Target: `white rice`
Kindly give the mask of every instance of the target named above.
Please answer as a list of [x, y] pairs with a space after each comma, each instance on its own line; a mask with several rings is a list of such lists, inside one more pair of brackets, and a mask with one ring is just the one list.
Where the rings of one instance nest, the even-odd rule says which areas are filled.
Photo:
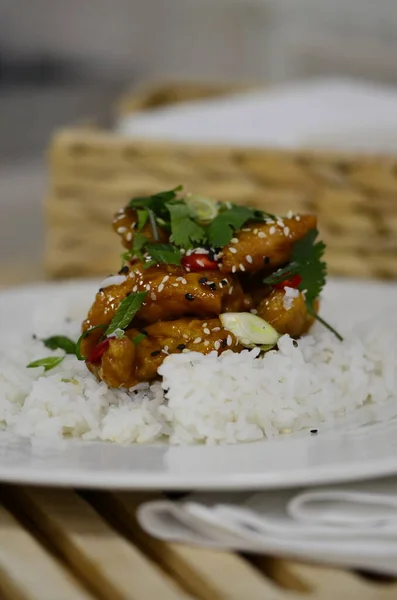
[[[4, 353], [0, 355], [0, 423], [10, 430], [25, 436], [80, 437], [87, 440], [106, 440], [125, 444], [167, 440], [173, 444], [248, 442], [285, 433], [320, 427], [339, 416], [348, 415], [365, 404], [383, 405], [395, 397], [397, 357], [397, 333], [390, 323], [358, 327], [342, 344], [329, 332], [316, 326], [312, 335], [302, 338], [297, 345], [286, 335], [280, 339], [278, 350], [267, 353], [264, 358], [257, 358], [258, 350], [247, 351], [237, 354], [227, 351], [218, 358], [215, 352], [205, 356], [194, 352], [168, 356], [159, 370], [162, 380], [151, 385], [141, 384], [131, 391], [110, 389], [90, 375], [84, 363], [68, 355], [59, 366], [47, 372], [42, 368], [26, 369], [28, 362], [46, 356], [64, 354], [60, 351], [50, 351], [38, 340], [32, 339], [31, 333], [41, 336], [63, 334], [77, 339], [85, 307], [84, 302], [79, 309], [54, 303], [49, 321], [48, 310], [32, 317], [32, 330], [23, 335], [12, 334], [1, 340]], [[71, 314], [75, 320], [68, 322], [64, 319]]]

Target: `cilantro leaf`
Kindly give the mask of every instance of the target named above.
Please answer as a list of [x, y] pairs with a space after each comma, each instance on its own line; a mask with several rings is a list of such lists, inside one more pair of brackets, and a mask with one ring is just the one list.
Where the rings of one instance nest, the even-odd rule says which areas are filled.
[[60, 335], [55, 335], [42, 340], [44, 345], [48, 348], [53, 350], [60, 349], [64, 350], [68, 354], [75, 354], [76, 350], [76, 343], [68, 337]]
[[191, 211], [186, 204], [181, 202], [176, 204], [167, 204], [167, 207], [170, 213], [171, 223], [172, 241], [177, 245], [187, 249], [193, 248], [197, 244], [206, 242], [206, 232], [204, 228], [196, 223], [192, 218]]
[[137, 292], [126, 297], [120, 304], [117, 310], [105, 332], [105, 336], [109, 336], [118, 329], [125, 330], [129, 325], [141, 306], [148, 292]]
[[157, 193], [153, 195], [142, 197], [133, 198], [127, 205], [128, 208], [135, 208], [152, 210], [154, 214], [158, 217], [164, 218], [164, 216], [167, 212], [166, 203], [176, 199], [177, 197], [177, 193], [183, 189], [181, 185], [171, 190]]
[[41, 366], [44, 367], [45, 372], [46, 371], [50, 370], [55, 367], [63, 361], [64, 357], [65, 356], [53, 356], [51, 357], [46, 357], [32, 362], [27, 365], [27, 368], [36, 368]]
[[83, 356], [81, 352], [81, 345], [83, 340], [92, 332], [96, 330], [101, 329], [106, 330], [107, 326], [103, 324], [99, 324], [99, 325], [94, 326], [83, 332], [79, 338], [76, 343], [76, 355], [77, 359], [81, 361], [86, 360], [86, 357]]
[[138, 224], [138, 230], [141, 231], [145, 225], [149, 217], [149, 213], [147, 209], [139, 209], [137, 210]]
[[134, 236], [132, 249], [134, 254], [140, 256], [141, 252], [144, 247], [149, 241], [147, 237], [141, 233], [140, 232], [136, 232]]
[[164, 263], [169, 264], [180, 265], [182, 256], [180, 250], [175, 246], [171, 244], [152, 244], [148, 243], [146, 246], [146, 250], [151, 260], [149, 263], [145, 264], [146, 268], [155, 264]]
[[263, 219], [262, 212], [248, 207], [236, 205], [231, 205], [231, 208], [221, 211], [208, 227], [207, 229], [208, 239], [211, 246], [215, 248], [224, 246], [228, 244], [232, 238], [234, 231], [239, 229], [249, 220], [256, 220]]
[[344, 339], [335, 330], [316, 313], [314, 306], [314, 301], [318, 298], [326, 283], [327, 269], [326, 262], [322, 260], [325, 249], [325, 244], [321, 241], [315, 241], [319, 233], [317, 229], [311, 229], [304, 237], [293, 244], [290, 263], [264, 279], [264, 283], [272, 285], [280, 283], [294, 275], [300, 274], [301, 280], [297, 288], [305, 294], [305, 302], [307, 311], [333, 333], [340, 340]]

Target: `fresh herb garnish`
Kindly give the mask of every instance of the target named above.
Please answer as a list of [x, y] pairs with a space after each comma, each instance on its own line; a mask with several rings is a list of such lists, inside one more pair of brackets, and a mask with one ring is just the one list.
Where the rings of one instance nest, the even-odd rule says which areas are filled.
[[144, 264], [145, 269], [156, 264], [164, 263], [167, 264], [180, 265], [182, 256], [180, 251], [177, 247], [172, 244], [155, 244], [149, 243], [144, 247], [148, 254], [149, 261]]
[[82, 333], [76, 343], [76, 355], [77, 359], [81, 361], [86, 360], [86, 356], [85, 358], [81, 353], [81, 344], [84, 339], [92, 332], [97, 329], [101, 329], [105, 330], [107, 326], [103, 324], [101, 324], [92, 327]]
[[114, 333], [118, 329], [125, 330], [129, 325], [141, 306], [148, 292], [137, 292], [126, 297], [120, 304], [117, 310], [105, 332], [105, 336], [109, 336]]
[[235, 231], [241, 228], [247, 221], [251, 220], [262, 221], [266, 218], [273, 218], [273, 216], [258, 210], [251, 208], [232, 204], [230, 207], [220, 211], [216, 218], [210, 224], [207, 229], [207, 233], [209, 245], [214, 248], [222, 247], [228, 244], [232, 238]]
[[176, 245], [186, 249], [190, 249], [201, 243], [207, 243], [207, 237], [206, 230], [195, 222], [192, 217], [191, 209], [184, 202], [173, 204], [167, 204], [167, 207], [170, 213], [171, 224], [172, 240]]
[[76, 343], [68, 337], [60, 335], [55, 335], [42, 340], [43, 344], [48, 348], [52, 350], [60, 349], [64, 350], [68, 354], [76, 354]]
[[136, 335], [132, 340], [135, 346], [136, 344], [136, 347], [139, 343], [147, 337], [144, 333], [139, 333], [141, 334]]
[[149, 217], [149, 211], [146, 209], [138, 209], [137, 211], [138, 223], [138, 227], [139, 231], [141, 231], [147, 222]]
[[54, 356], [50, 357], [45, 357], [41, 359], [36, 360], [32, 362], [27, 365], [27, 368], [31, 368], [44, 367], [45, 372], [46, 371], [50, 370], [55, 367], [63, 361], [64, 357], [65, 356]]
[[298, 274], [302, 278], [297, 288], [302, 292], [304, 292], [307, 311], [328, 329], [341, 341], [343, 340], [339, 333], [334, 329], [317, 314], [314, 307], [314, 303], [325, 286], [327, 273], [327, 266], [325, 262], [322, 258], [325, 250], [325, 244], [321, 241], [314, 242], [318, 235], [318, 229], [311, 229], [304, 237], [293, 244], [290, 263], [263, 280], [265, 284], [274, 285], [283, 282], [285, 279]]

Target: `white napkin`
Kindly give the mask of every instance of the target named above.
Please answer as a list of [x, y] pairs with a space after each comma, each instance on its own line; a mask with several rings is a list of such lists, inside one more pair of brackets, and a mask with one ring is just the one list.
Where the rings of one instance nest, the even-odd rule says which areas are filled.
[[199, 493], [191, 494], [178, 501], [161, 500], [144, 503], [138, 511], [138, 518], [142, 527], [153, 536], [164, 540], [184, 542], [198, 545], [251, 552], [262, 552], [308, 559], [397, 575], [397, 477], [357, 483], [303, 490], [288, 490], [253, 493]]
[[382, 152], [397, 152], [397, 87], [345, 79], [329, 78], [261, 89], [214, 99], [186, 103], [124, 116], [118, 123], [118, 131], [125, 136], [161, 139], [184, 142], [290, 148], [336, 148], [355, 151]]

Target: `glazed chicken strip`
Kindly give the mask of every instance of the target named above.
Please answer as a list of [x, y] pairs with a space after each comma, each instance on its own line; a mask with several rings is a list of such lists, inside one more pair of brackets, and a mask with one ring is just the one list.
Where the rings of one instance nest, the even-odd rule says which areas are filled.
[[[208, 319], [204, 321], [196, 319], [185, 318], [173, 321], [160, 322], [147, 326], [144, 331], [145, 337], [136, 345], [132, 340], [143, 331], [136, 329], [128, 329], [125, 336], [119, 339], [110, 339], [108, 348], [102, 356], [100, 363], [87, 363], [90, 370], [111, 387], [131, 387], [140, 382], [149, 382], [157, 378], [157, 370], [169, 353], [181, 353], [186, 349], [206, 354], [214, 350], [219, 354], [226, 350], [242, 350], [233, 334], [223, 329], [219, 319]], [[90, 341], [90, 335], [84, 342], [83, 350], [87, 353], [95, 342], [95, 336]]]
[[[128, 249], [132, 247], [135, 232], [137, 231], [138, 219], [137, 210], [126, 208], [119, 211], [115, 217], [113, 223], [113, 228], [120, 237], [121, 237], [123, 246]], [[143, 228], [139, 231], [148, 239], [149, 242], [156, 242], [156, 241], [163, 243], [168, 242], [169, 236], [167, 232], [159, 226], [157, 226], [157, 230], [159, 239], [156, 240], [153, 234], [153, 230], [149, 220], [147, 221]]]
[[[297, 291], [297, 296], [294, 298], [286, 298], [286, 292], [283, 290], [274, 290], [265, 298], [261, 302], [257, 308], [257, 315], [273, 326], [280, 334], [288, 334], [292, 337], [299, 337], [308, 331], [314, 321], [314, 317], [308, 313], [302, 293]], [[315, 303], [315, 310], [318, 311], [318, 303]]]
[[293, 243], [303, 238], [310, 230], [315, 228], [317, 223], [316, 217], [311, 215], [303, 215], [290, 218], [286, 218], [275, 223], [262, 223], [250, 222], [241, 230], [236, 233], [233, 239], [223, 250], [222, 262], [220, 269], [222, 273], [245, 272], [258, 272], [265, 268], [273, 271], [290, 260]]
[[131, 264], [131, 271], [126, 267], [122, 270], [125, 281], [118, 285], [111, 285], [98, 292], [94, 303], [83, 326], [83, 331], [99, 324], [108, 324], [114, 315], [123, 299], [130, 293], [146, 291], [147, 295], [138, 315], [139, 321], [143, 325], [161, 320], [174, 319], [189, 315], [201, 317], [217, 316], [223, 312], [237, 312], [246, 310], [251, 307], [249, 300], [244, 294], [237, 277], [232, 275], [224, 275], [218, 271], [187, 273], [182, 267], [162, 264], [146, 269], [140, 263]]

